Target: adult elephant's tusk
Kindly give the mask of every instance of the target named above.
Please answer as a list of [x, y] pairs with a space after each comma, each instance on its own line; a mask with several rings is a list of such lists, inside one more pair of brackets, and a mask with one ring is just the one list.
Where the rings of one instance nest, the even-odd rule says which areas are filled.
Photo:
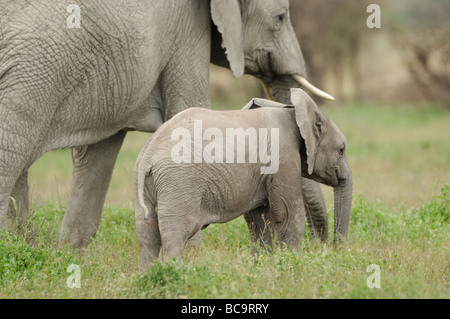
[[273, 101], [274, 101], [274, 98], [272, 94], [271, 90], [268, 84], [267, 84], [263, 81], [261, 81], [263, 87], [266, 94], [268, 98], [269, 99]]
[[312, 93], [327, 100], [334, 101], [334, 97], [323, 91], [319, 89], [306, 80], [304, 77], [297, 74], [292, 74], [294, 75], [291, 75], [294, 80], [302, 86], [307, 89]]

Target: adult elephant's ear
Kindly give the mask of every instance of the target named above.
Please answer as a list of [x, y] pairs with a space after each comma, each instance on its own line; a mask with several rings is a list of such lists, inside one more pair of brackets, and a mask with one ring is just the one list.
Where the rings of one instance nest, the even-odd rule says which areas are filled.
[[306, 92], [301, 89], [295, 88], [291, 88], [291, 100], [295, 108], [295, 119], [300, 131], [300, 133], [305, 142], [308, 171], [309, 176], [313, 173], [316, 149], [319, 139], [322, 133], [321, 130], [321, 122], [319, 110], [313, 101]]
[[237, 0], [211, 0], [211, 13], [212, 19], [222, 37], [222, 47], [225, 51], [229, 64], [231, 70], [236, 78], [244, 75], [244, 59], [243, 36], [243, 30], [241, 12], [239, 4]]

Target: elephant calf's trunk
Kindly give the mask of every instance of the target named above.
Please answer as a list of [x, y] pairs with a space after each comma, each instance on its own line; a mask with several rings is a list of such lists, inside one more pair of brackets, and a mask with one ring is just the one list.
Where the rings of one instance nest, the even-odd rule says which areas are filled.
[[337, 244], [344, 242], [347, 236], [352, 203], [352, 191], [353, 185], [351, 173], [350, 173], [349, 177], [340, 185], [334, 189], [334, 243]]

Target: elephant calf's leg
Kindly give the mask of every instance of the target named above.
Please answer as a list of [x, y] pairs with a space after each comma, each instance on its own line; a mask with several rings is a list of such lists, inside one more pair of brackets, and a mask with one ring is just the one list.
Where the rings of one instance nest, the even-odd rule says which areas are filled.
[[300, 181], [296, 176], [289, 172], [272, 179], [268, 186], [269, 203], [274, 222], [274, 227], [277, 233], [281, 246], [287, 245], [295, 249], [299, 249], [299, 244], [304, 235], [305, 219], [306, 219], [303, 199], [301, 189]]
[[196, 249], [200, 248], [201, 243], [202, 239], [202, 230], [201, 230], [196, 233], [187, 241], [186, 246], [185, 248], [190, 249]]
[[163, 260], [165, 261], [178, 260], [182, 260], [184, 248], [187, 240], [186, 239], [179, 230], [171, 230], [162, 233], [161, 236], [163, 252]]
[[135, 213], [136, 224], [136, 228], [139, 239], [140, 251], [140, 270], [143, 271], [152, 263], [158, 258], [160, 252], [161, 246], [161, 237], [159, 229], [158, 217], [156, 212], [155, 207], [146, 201], [147, 207], [149, 208], [150, 216], [148, 221], [145, 220], [144, 211], [140, 206], [137, 206]]
[[87, 246], [97, 231], [100, 221], [104, 202], [111, 178], [116, 159], [121, 146], [126, 134], [124, 131], [119, 133], [107, 139], [92, 145], [72, 149], [72, 157], [74, 166], [72, 183], [68, 203], [58, 236], [59, 246], [65, 240], [70, 244], [76, 248], [83, 248]]
[[244, 214], [250, 234], [252, 246], [252, 255], [258, 255], [258, 250], [256, 246], [256, 242], [259, 241], [260, 247], [264, 250], [269, 253], [273, 253], [273, 236], [274, 234], [273, 219], [268, 206], [262, 206]]
[[[180, 260], [182, 259], [184, 249], [189, 238], [190, 238], [200, 230], [200, 225], [201, 223], [197, 217], [196, 212], [200, 211], [200, 207], [168, 207], [162, 208], [158, 207], [159, 230], [160, 230], [163, 255], [163, 260], [168, 261], [175, 259]], [[176, 213], [178, 212], [185, 212], [183, 213]]]

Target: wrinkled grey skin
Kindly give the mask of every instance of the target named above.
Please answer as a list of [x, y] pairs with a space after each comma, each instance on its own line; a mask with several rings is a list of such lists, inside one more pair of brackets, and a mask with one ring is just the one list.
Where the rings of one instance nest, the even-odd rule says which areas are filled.
[[[163, 259], [181, 258], [186, 242], [201, 229], [212, 223], [224, 223], [247, 212], [263, 214], [267, 221], [271, 221], [281, 243], [296, 248], [303, 236], [306, 216], [302, 192], [302, 176], [335, 187], [335, 211], [336, 227], [335, 240], [343, 240], [347, 234], [351, 207], [352, 187], [352, 175], [346, 156], [346, 141], [344, 135], [324, 113], [320, 111], [310, 97], [302, 89], [292, 89], [292, 107], [262, 99], [255, 99], [241, 111], [216, 111], [194, 108], [184, 111], [162, 126], [145, 145], [139, 154], [135, 169], [136, 224], [141, 250], [141, 270], [158, 258], [161, 248]], [[229, 139], [226, 132], [228, 128], [256, 128], [279, 129], [279, 166], [277, 171], [270, 174], [261, 174], [260, 168], [264, 165], [259, 160], [255, 163], [226, 163], [227, 142], [223, 142], [223, 163], [209, 163], [205, 160], [194, 162], [195, 144], [205, 150], [209, 142], [195, 142], [194, 120], [202, 120], [202, 136], [207, 128], [215, 128], [221, 131], [223, 136]], [[180, 153], [173, 148], [181, 142], [177, 129], [188, 129], [192, 140], [190, 161], [178, 163], [171, 155]], [[272, 244], [271, 234], [256, 232], [254, 222], [247, 219], [253, 242], [261, 238], [261, 244]], [[246, 159], [250, 148], [246, 147]]]
[[31, 2], [23, 0], [0, 0], [0, 230], [6, 228], [16, 218], [10, 196], [17, 202], [19, 223], [24, 224], [28, 213], [27, 169], [45, 152], [61, 148], [71, 148], [74, 167], [72, 184], [65, 214], [58, 237], [77, 247], [85, 247], [97, 231], [107, 190], [116, 158], [127, 131], [134, 130], [153, 132], [164, 122], [189, 106], [209, 107], [209, 62], [230, 68], [236, 77], [248, 73], [260, 78], [273, 88], [276, 100], [289, 99], [288, 87], [299, 85], [282, 80], [286, 75], [295, 74], [305, 76], [304, 61], [289, 20], [288, 0], [160, 0], [138, 1], [80, 0], [76, 2], [81, 7], [81, 28], [67, 29], [67, 8], [73, 1], [38, 0]]

